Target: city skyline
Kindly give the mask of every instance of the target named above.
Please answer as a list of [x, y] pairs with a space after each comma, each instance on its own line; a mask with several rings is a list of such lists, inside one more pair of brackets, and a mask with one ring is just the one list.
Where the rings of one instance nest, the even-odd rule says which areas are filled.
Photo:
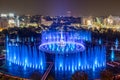
[[44, 0], [18, 0], [20, 1], [12, 0], [7, 1], [5, 0], [1, 0], [0, 7], [0, 11], [1, 13], [5, 13], [12, 12], [18, 14], [34, 14], [32, 15], [37, 14], [45, 15], [56, 16], [63, 16], [67, 14], [67, 11], [71, 11], [71, 15], [76, 16], [91, 16], [89, 15], [96, 16], [100, 16], [113, 15], [120, 16], [120, 10], [119, 12], [120, 4], [119, 6], [120, 1], [118, 0], [114, 1], [102, 0], [98, 1], [94, 0], [50, 0], [52, 1]]

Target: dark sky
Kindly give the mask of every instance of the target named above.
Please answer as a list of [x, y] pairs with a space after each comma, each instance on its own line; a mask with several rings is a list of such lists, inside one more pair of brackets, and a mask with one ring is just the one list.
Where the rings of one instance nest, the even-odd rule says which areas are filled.
[[120, 0], [0, 0], [0, 13], [13, 12], [17, 14], [35, 14], [50, 15], [54, 16], [55, 15], [66, 15], [68, 10], [72, 12], [72, 15], [77, 16], [90, 16], [88, 15], [99, 16], [112, 15], [120, 15]]

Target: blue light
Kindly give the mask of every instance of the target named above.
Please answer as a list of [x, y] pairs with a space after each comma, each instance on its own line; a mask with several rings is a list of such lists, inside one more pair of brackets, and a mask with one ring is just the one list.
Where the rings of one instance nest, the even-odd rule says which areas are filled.
[[[36, 40], [32, 37], [33, 38], [29, 38], [28, 45], [25, 45], [23, 41], [23, 43], [12, 43], [7, 40], [6, 45], [6, 49], [10, 52], [7, 52], [6, 57], [7, 55], [7, 60], [11, 63], [16, 64], [19, 66], [23, 66], [24, 70], [26, 70], [26, 68], [41, 69], [45, 69], [46, 65], [45, 66], [46, 61], [46, 57], [44, 53], [43, 52], [53, 53], [55, 56], [54, 62], [55, 64], [55, 71], [69, 71], [74, 72], [77, 70], [86, 70], [90, 69], [94, 71], [95, 71], [96, 67], [97, 68], [105, 67], [106, 59], [106, 50], [104, 46], [100, 45], [95, 46], [85, 47], [85, 46], [84, 42], [86, 41], [90, 42], [91, 40], [91, 33], [88, 31], [80, 31], [76, 32], [72, 31], [68, 32], [56, 32], [58, 31], [53, 32], [49, 31], [44, 31], [46, 32], [42, 32], [42, 36], [41, 43], [38, 50], [36, 43], [33, 41]], [[31, 47], [30, 42], [32, 42], [34, 43]], [[18, 41], [20, 41], [18, 37], [17, 40]], [[77, 34], [78, 36], [75, 35]], [[14, 44], [16, 45], [13, 45]]]
[[31, 38], [31, 42], [34, 42], [34, 38], [32, 36]]
[[[88, 41], [91, 41], [91, 37], [90, 33], [91, 34], [90, 32], [82, 31], [83, 32], [79, 31], [78, 32], [72, 31], [64, 32], [60, 31], [62, 32], [56, 31], [43, 31], [42, 33], [42, 37], [41, 42], [42, 42], [40, 46], [39, 47], [40, 50], [51, 53], [62, 53], [60, 52], [65, 53], [71, 53], [71, 52], [73, 53], [81, 51], [84, 51], [85, 49], [85, 47], [82, 41], [84, 40], [85, 41], [87, 40], [85, 39], [83, 37], [84, 34], [84, 37], [85, 35]], [[77, 38], [76, 37], [81, 37], [81, 39]], [[78, 46], [79, 48], [79, 49], [77, 48]], [[79, 34], [83, 34], [81, 35]], [[76, 35], [77, 33], [77, 36]], [[48, 46], [50, 47], [47, 47]]]
[[111, 51], [111, 61], [114, 61], [115, 55], [113, 48], [112, 46]]
[[99, 44], [102, 44], [102, 41], [100, 37], [99, 42]]
[[[6, 57], [8, 62], [11, 62], [8, 64], [15, 64], [19, 66], [23, 66], [25, 71], [27, 67], [31, 68], [35, 68], [38, 69], [39, 62], [41, 65], [39, 66], [43, 69], [44, 69], [46, 65], [44, 64], [46, 63], [45, 54], [43, 52], [39, 51], [37, 51], [37, 47], [34, 43], [34, 46], [26, 45], [25, 44], [16, 42], [17, 46], [12, 44], [15, 44], [10, 42], [9, 41], [7, 38], [6, 45], [6, 50], [10, 51], [6, 53]], [[20, 38], [17, 38], [17, 41], [20, 41], [18, 39]]]
[[115, 44], [116, 50], [118, 47], [119, 43], [118, 39], [116, 39]]
[[[102, 46], [95, 46], [95, 47], [87, 49], [87, 51], [80, 52], [78, 53], [71, 54], [65, 55], [67, 54], [59, 55], [56, 54], [55, 59], [55, 64], [56, 62], [55, 69], [57, 71], [61, 71], [60, 69], [62, 66], [63, 70], [64, 71], [73, 71], [71, 72], [78, 70], [85, 70], [92, 69], [94, 72], [96, 68], [99, 68], [104, 67], [106, 66], [101, 64], [106, 63], [106, 55], [105, 48], [104, 46], [100, 47]], [[67, 67], [68, 69], [65, 68]], [[64, 62], [64, 66], [63, 64]]]

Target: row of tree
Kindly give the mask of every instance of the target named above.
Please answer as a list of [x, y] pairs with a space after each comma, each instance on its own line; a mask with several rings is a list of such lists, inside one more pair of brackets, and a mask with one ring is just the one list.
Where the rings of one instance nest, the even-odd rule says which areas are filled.
[[[102, 72], [101, 70], [100, 76], [100, 80], [120, 80], [120, 78], [115, 76], [114, 76], [112, 72], [108, 70], [103, 70]], [[88, 80], [88, 74], [87, 73], [83, 71], [83, 72], [78, 71], [76, 72], [72, 75], [71, 80]], [[39, 80], [43, 77], [37, 72], [36, 72], [32, 74], [31, 79], [34, 80]], [[52, 76], [54, 75], [49, 74], [47, 78], [47, 80], [54, 80], [56, 79]], [[63, 80], [64, 80], [64, 79], [63, 78]]]

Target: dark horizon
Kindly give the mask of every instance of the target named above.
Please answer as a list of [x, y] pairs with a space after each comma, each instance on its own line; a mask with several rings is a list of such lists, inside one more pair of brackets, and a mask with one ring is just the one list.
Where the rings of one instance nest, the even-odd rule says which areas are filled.
[[34, 15], [35, 14], [45, 15], [56, 16], [62, 16], [67, 14], [67, 11], [71, 11], [71, 15], [76, 16], [106, 16], [111, 15], [120, 16], [120, 9], [119, 11], [120, 5], [119, 6], [120, 1], [118, 0], [113, 1], [107, 0], [49, 0], [51, 1], [45, 0], [18, 0], [20, 1], [12, 0], [1, 0], [0, 5], [0, 13], [6, 13], [11, 12], [22, 15], [23, 14], [30, 14]]

